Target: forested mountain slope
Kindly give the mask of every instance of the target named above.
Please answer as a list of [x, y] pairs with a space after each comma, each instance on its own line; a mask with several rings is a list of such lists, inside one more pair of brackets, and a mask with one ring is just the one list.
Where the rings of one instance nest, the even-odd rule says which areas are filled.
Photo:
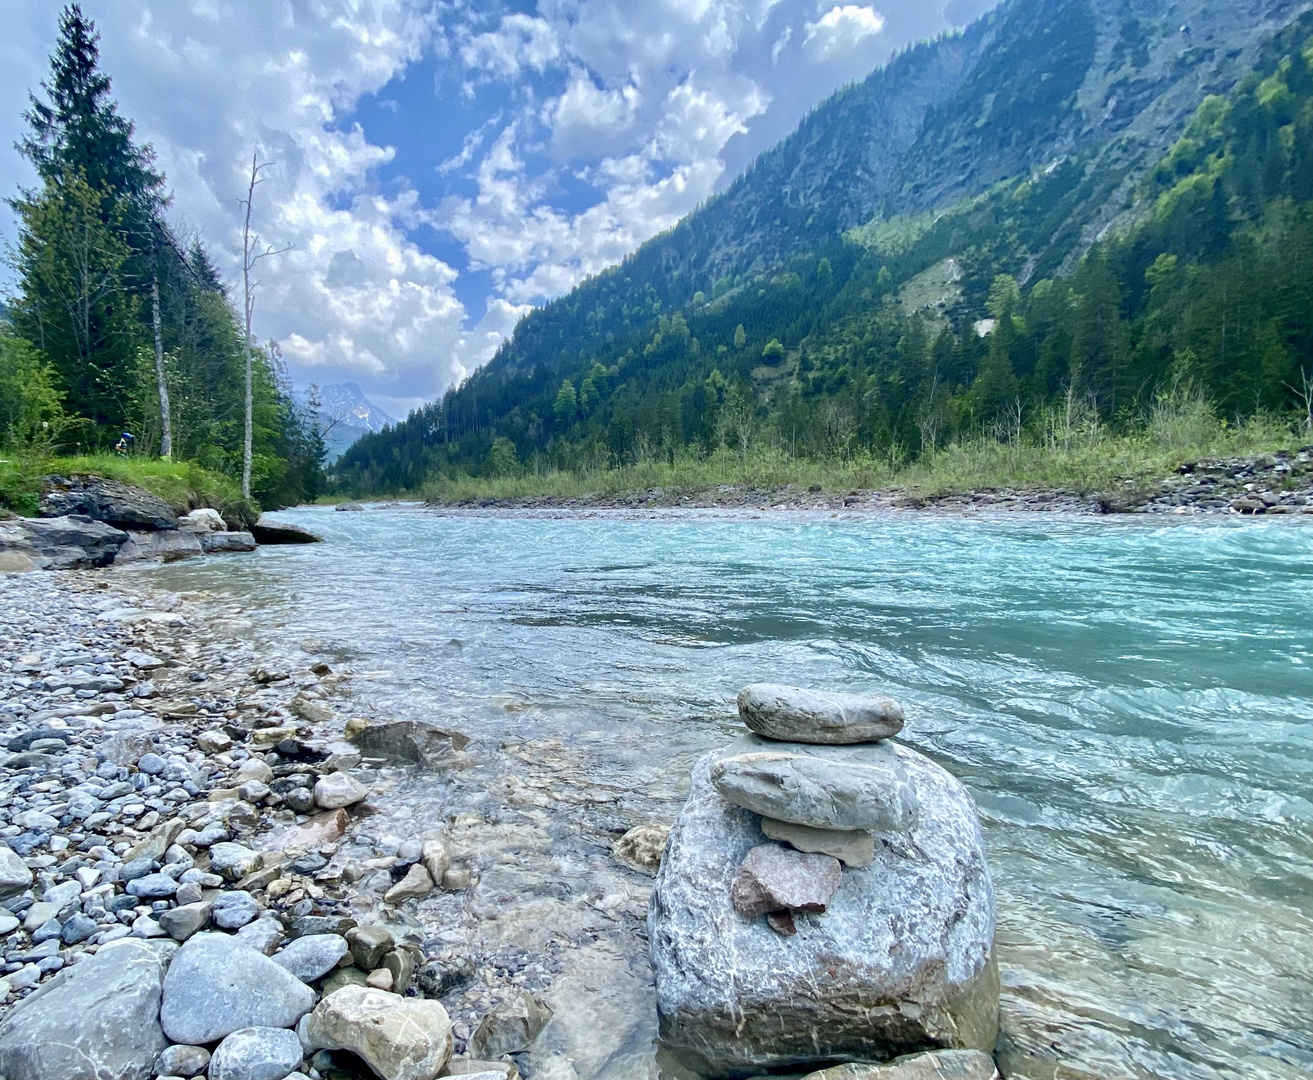
[[[1222, 262], [1283, 279], [1285, 260], [1299, 258], [1309, 135], [1305, 15], [1309, 1], [1010, 0], [960, 35], [917, 47], [825, 103], [720, 196], [617, 266], [526, 317], [496, 357], [456, 392], [354, 447], [339, 466], [353, 484], [412, 488], [434, 470], [507, 468], [532, 456], [559, 465], [773, 439], [799, 454], [847, 453], [858, 447], [898, 446], [912, 453], [969, 429], [1022, 423], [1062, 393], [1109, 419], [1153, 395], [1178, 359], [1231, 409], [1287, 407], [1308, 355], [1308, 328], [1288, 321], [1261, 331], [1274, 339], [1262, 390], [1241, 354], [1234, 320], [1228, 345], [1194, 340], [1182, 320]], [[1147, 311], [1175, 290], [1177, 309], [1171, 316]], [[1252, 339], [1261, 320], [1257, 309], [1240, 314]]]

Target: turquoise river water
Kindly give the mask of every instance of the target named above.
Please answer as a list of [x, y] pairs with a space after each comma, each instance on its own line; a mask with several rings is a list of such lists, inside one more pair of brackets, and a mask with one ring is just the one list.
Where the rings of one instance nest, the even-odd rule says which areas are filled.
[[384, 711], [455, 725], [493, 748], [499, 738], [556, 738], [582, 756], [599, 783], [649, 789], [654, 805], [673, 816], [693, 760], [736, 732], [733, 696], [749, 681], [888, 691], [907, 706], [906, 742], [932, 755], [966, 783], [980, 806], [997, 893], [1005, 1023], [999, 1059], [1032, 1077], [1310, 1077], [1313, 1066], [1313, 527], [1287, 522], [1101, 520], [749, 513], [449, 514], [404, 507], [349, 514], [309, 508], [282, 515], [326, 534], [330, 543], [164, 567], [158, 580], [174, 590], [203, 589], [256, 613], [254, 637], [287, 635], [349, 660], [354, 670], [387, 669], [370, 692]]

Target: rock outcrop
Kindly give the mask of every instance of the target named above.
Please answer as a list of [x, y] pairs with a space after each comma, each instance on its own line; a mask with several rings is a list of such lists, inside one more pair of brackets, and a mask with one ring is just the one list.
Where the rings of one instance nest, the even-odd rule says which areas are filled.
[[0, 554], [25, 557], [35, 567], [41, 569], [89, 569], [109, 565], [129, 539], [129, 533], [83, 516], [62, 516], [60, 517], [0, 521]]
[[[993, 955], [994, 901], [979, 821], [970, 796], [958, 781], [927, 757], [888, 741], [845, 746], [779, 742], [749, 734], [727, 748], [704, 756], [694, 769], [688, 802], [672, 830], [652, 896], [648, 925], [662, 1042], [686, 1066], [704, 1075], [733, 1076], [848, 1060], [881, 1060], [928, 1049], [993, 1049], [998, 1027], [998, 975]], [[831, 854], [800, 852], [770, 843], [757, 808], [775, 780], [777, 797], [765, 801], [771, 812], [794, 805], [803, 793], [808, 827], [846, 834], [868, 830], [873, 855], [842, 866]], [[788, 769], [749, 772], [753, 784], [726, 787], [724, 763], [784, 758]]]
[[132, 532], [114, 560], [115, 564], [157, 559], [166, 563], [202, 555], [203, 550], [197, 531], [179, 529], [170, 531]]
[[68, 478], [52, 476], [46, 478], [44, 491], [40, 501], [40, 515], [47, 518], [81, 515], [121, 529], [146, 530], [170, 530], [178, 527], [178, 516], [166, 501], [142, 489], [118, 481], [90, 475], [75, 475]]

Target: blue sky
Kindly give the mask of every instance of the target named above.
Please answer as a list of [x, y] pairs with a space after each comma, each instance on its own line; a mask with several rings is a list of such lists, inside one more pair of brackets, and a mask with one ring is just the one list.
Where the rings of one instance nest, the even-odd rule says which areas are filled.
[[[275, 164], [258, 193], [255, 218], [265, 241], [294, 249], [265, 263], [256, 314], [257, 331], [280, 342], [298, 385], [352, 380], [387, 411], [400, 416], [485, 362], [524, 312], [617, 260], [725, 186], [752, 158], [792, 130], [805, 112], [842, 84], [865, 75], [901, 46], [964, 24], [992, 6], [992, 0], [894, 0], [846, 3], [827, 0], [291, 0], [83, 0], [102, 34], [102, 60], [123, 108], [157, 150], [174, 192], [178, 227], [200, 229], [230, 279], [239, 265], [238, 199], [252, 150]], [[0, 47], [5, 147], [19, 135], [26, 90], [42, 79], [55, 33], [58, 6], [49, 0], [10, 0], [10, 33]], [[0, 158], [0, 185], [7, 191], [30, 178], [23, 162], [8, 149]]]

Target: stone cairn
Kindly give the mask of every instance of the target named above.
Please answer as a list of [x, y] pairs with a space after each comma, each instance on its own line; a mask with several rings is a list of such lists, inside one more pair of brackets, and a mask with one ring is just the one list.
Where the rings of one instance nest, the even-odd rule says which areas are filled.
[[990, 1076], [998, 1013], [998, 974], [993, 957], [994, 907], [979, 821], [970, 796], [956, 779], [924, 756], [889, 740], [905, 726], [899, 704], [883, 696], [821, 693], [785, 686], [750, 685], [737, 697], [740, 716], [752, 733], [703, 758], [694, 769], [688, 802], [673, 828], [653, 894], [649, 929], [663, 1047], [682, 1064], [704, 1075], [727, 1076], [846, 1060], [876, 1062], [926, 1050], [974, 1050]]
[[[822, 914], [840, 885], [843, 866], [866, 867], [874, 860], [874, 829], [906, 829], [916, 809], [896, 773], [855, 763], [846, 767], [824, 759], [803, 757], [782, 748], [737, 755], [720, 760], [712, 769], [712, 784], [727, 801], [761, 815], [760, 830], [773, 842], [752, 847], [739, 867], [730, 893], [734, 908], [747, 918], [764, 916], [771, 929], [786, 936], [797, 934], [794, 914]], [[818, 745], [873, 743], [895, 735], [904, 728], [904, 710], [890, 698], [826, 695], [764, 684], [747, 687], [737, 698], [740, 715], [751, 730], [770, 740]]]

